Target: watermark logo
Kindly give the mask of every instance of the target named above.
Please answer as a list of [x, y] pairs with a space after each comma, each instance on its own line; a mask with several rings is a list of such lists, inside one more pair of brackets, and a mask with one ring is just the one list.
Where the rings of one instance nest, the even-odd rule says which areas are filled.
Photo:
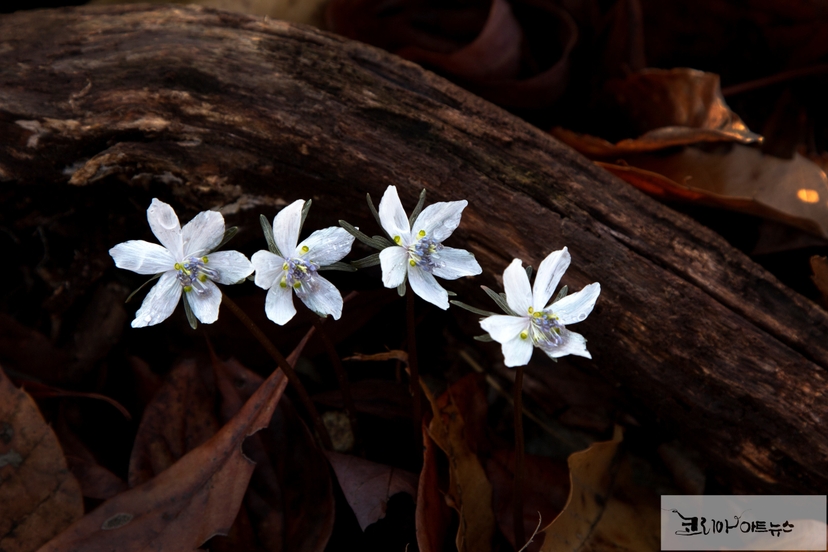
[[661, 550], [826, 550], [826, 495], [798, 496], [700, 496], [666, 495], [661, 497]]

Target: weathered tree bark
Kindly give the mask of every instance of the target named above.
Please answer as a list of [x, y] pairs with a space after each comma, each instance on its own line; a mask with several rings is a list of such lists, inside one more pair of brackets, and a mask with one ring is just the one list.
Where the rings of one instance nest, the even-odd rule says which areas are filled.
[[339, 218], [374, 229], [363, 200], [367, 191], [377, 199], [389, 183], [399, 186], [404, 203], [412, 206], [421, 187], [428, 188], [430, 201], [467, 198], [470, 204], [450, 245], [473, 250], [487, 274], [455, 284], [454, 289], [478, 296], [477, 283], [492, 283], [514, 256], [536, 265], [549, 251], [568, 245], [574, 261], [564, 280], [574, 289], [598, 280], [603, 290], [594, 314], [577, 329], [587, 336], [594, 360], [588, 363], [710, 456], [710, 461], [740, 488], [780, 492], [828, 492], [828, 399], [825, 395], [828, 361], [828, 314], [788, 289], [709, 230], [659, 204], [606, 173], [539, 130], [410, 63], [373, 48], [305, 27], [197, 8], [117, 7], [20, 13], [0, 18], [0, 171], [3, 225], [24, 228], [33, 205], [80, 220], [80, 234], [68, 237], [69, 254], [51, 253], [51, 270], [37, 273], [57, 289], [47, 306], [56, 311], [66, 308], [111, 266], [106, 249], [145, 230], [144, 209], [154, 195], [186, 212], [219, 207], [235, 221], [256, 228], [258, 214], [298, 198], [315, 198], [313, 219], [331, 222]]

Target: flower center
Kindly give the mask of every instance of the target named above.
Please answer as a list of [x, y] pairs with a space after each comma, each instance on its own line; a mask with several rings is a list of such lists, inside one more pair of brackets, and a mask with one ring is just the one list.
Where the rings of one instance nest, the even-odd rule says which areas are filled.
[[530, 312], [532, 316], [532, 337], [535, 345], [545, 350], [551, 350], [561, 345], [563, 341], [561, 334], [561, 330], [565, 327], [554, 314], [538, 311], [534, 311], [530, 308]]
[[185, 292], [194, 291], [199, 294], [205, 293], [208, 289], [204, 284], [208, 279], [213, 280], [219, 276], [216, 271], [206, 266], [209, 261], [208, 256], [198, 257], [192, 256], [179, 263], [174, 264], [174, 269], [178, 271], [177, 277]]
[[430, 274], [436, 268], [440, 268], [445, 265], [440, 259], [439, 251], [443, 249], [442, 244], [431, 238], [426, 236], [425, 231], [420, 231], [418, 235], [421, 238], [416, 242], [408, 247], [409, 255], [409, 263], [411, 267], [418, 266]]
[[285, 260], [283, 267], [285, 272], [280, 283], [280, 287], [285, 287], [290, 286], [299, 291], [305, 284], [311, 284], [319, 269], [319, 265], [307, 260], [295, 258]]

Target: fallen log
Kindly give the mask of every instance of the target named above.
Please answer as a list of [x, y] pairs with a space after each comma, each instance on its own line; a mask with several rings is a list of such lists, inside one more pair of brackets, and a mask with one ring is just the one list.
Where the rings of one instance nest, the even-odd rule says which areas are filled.
[[324, 220], [344, 219], [373, 228], [363, 200], [366, 192], [378, 199], [388, 184], [398, 185], [404, 204], [411, 205], [422, 187], [431, 201], [467, 198], [470, 203], [451, 245], [474, 251], [486, 273], [478, 279], [456, 283], [457, 291], [475, 294], [478, 283], [492, 284], [514, 256], [536, 265], [549, 251], [568, 245], [574, 260], [565, 280], [573, 290], [598, 280], [603, 290], [594, 314], [578, 328], [588, 337], [594, 361], [566, 360], [620, 385], [620, 391], [708, 456], [710, 463], [738, 489], [759, 492], [825, 492], [828, 487], [828, 404], [825, 394], [828, 363], [828, 313], [790, 290], [710, 230], [639, 193], [537, 129], [415, 65], [368, 46], [305, 27], [194, 7], [110, 7], [21, 12], [0, 18], [0, 162], [2, 225], [20, 232], [49, 222], [28, 218], [34, 210], [77, 219], [77, 234], [63, 237], [69, 253], [54, 250], [35, 273], [55, 291], [45, 307], [60, 313], [110, 271], [107, 249], [145, 227], [143, 212], [151, 197], [160, 197], [191, 213], [212, 207], [246, 222], [298, 198], [315, 198], [314, 217]]

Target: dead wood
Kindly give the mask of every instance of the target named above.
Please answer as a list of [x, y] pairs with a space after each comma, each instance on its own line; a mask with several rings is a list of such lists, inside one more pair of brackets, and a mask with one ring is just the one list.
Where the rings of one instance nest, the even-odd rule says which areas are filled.
[[537, 129], [412, 64], [370, 47], [305, 27], [198, 8], [117, 6], [20, 13], [0, 18], [0, 223], [15, 232], [49, 229], [56, 217], [71, 217], [77, 233], [53, 238], [53, 246], [35, 274], [55, 292], [45, 305], [51, 312], [63, 312], [112, 268], [107, 249], [145, 229], [144, 210], [154, 195], [174, 203], [185, 219], [199, 209], [219, 207], [233, 221], [256, 229], [258, 215], [298, 198], [315, 198], [314, 218], [331, 222], [339, 218], [374, 229], [363, 200], [366, 192], [378, 199], [388, 184], [398, 185], [404, 203], [412, 206], [421, 187], [427, 188], [431, 201], [467, 198], [470, 204], [451, 245], [473, 250], [488, 274], [453, 287], [483, 301], [476, 284], [491, 284], [514, 256], [536, 265], [549, 251], [568, 245], [574, 260], [565, 280], [573, 290], [598, 280], [603, 290], [595, 313], [577, 329], [587, 336], [594, 361], [572, 361], [617, 383], [624, 394], [707, 454], [711, 463], [740, 489], [823, 493], [828, 487], [828, 404], [825, 394], [828, 363], [828, 314], [790, 290], [711, 231], [640, 194]]

